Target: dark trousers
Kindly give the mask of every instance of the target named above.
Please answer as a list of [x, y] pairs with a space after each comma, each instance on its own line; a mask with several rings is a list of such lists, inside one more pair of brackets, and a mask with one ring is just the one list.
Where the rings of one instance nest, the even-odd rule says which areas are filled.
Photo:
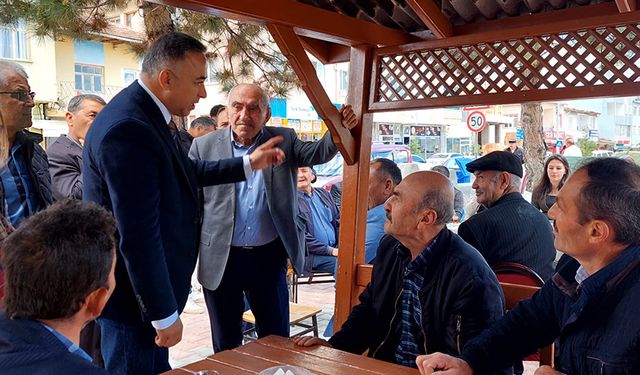
[[171, 369], [168, 362], [168, 349], [156, 346], [155, 341], [156, 332], [150, 323], [142, 324], [127, 324], [109, 319], [99, 318], [97, 322], [101, 329], [101, 335], [102, 354], [104, 358], [105, 368], [110, 375], [124, 375], [131, 374], [150, 375], [165, 372]]
[[288, 291], [286, 279], [287, 266], [285, 249], [279, 239], [269, 244], [252, 249], [231, 248], [226, 267], [220, 284], [216, 290], [203, 289], [205, 299], [211, 324], [214, 352], [236, 348], [242, 344], [243, 335], [242, 324], [242, 315], [245, 310], [244, 297], [245, 294], [256, 320], [256, 333], [260, 338], [271, 334], [289, 337], [289, 310]]

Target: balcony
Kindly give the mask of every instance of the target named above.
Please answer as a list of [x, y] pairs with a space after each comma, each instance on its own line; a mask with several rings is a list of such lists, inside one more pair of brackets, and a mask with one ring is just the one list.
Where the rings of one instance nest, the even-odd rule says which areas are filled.
[[71, 81], [60, 81], [58, 84], [58, 98], [57, 103], [61, 108], [65, 109], [70, 99], [75, 96], [81, 94], [93, 94], [102, 97], [105, 101], [109, 102], [117, 93], [121, 91], [124, 87], [118, 86], [109, 86], [105, 85], [102, 92], [89, 92], [81, 90], [77, 90], [75, 87], [75, 82]]

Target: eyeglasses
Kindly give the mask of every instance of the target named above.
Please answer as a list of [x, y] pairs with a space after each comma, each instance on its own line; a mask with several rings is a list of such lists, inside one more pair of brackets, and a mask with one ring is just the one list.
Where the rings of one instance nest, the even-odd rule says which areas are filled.
[[18, 90], [14, 91], [0, 92], [0, 95], [9, 95], [13, 98], [23, 102], [26, 102], [29, 98], [33, 100], [35, 96], [35, 92], [31, 92], [22, 90]]

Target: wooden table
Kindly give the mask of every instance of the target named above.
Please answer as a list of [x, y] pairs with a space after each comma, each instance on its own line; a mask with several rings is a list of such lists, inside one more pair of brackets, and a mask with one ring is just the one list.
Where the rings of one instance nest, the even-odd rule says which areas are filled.
[[332, 375], [336, 374], [355, 375], [361, 374], [371, 375], [382, 374], [405, 375], [419, 375], [418, 370], [370, 358], [341, 351], [323, 346], [307, 347], [296, 347], [291, 339], [277, 336], [268, 336], [235, 349], [217, 353], [205, 359], [165, 373], [172, 375], [184, 375], [200, 370], [216, 370], [222, 375], [240, 375], [257, 374], [262, 370], [274, 366], [287, 364], [305, 368], [314, 374], [321, 374]]

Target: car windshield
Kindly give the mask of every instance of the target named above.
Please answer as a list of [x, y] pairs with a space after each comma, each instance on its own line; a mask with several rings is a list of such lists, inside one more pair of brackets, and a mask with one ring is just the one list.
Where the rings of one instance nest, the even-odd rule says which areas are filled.
[[342, 174], [343, 166], [343, 158], [339, 152], [336, 156], [329, 161], [325, 163], [314, 166], [314, 168], [318, 177], [329, 177], [336, 176]]

